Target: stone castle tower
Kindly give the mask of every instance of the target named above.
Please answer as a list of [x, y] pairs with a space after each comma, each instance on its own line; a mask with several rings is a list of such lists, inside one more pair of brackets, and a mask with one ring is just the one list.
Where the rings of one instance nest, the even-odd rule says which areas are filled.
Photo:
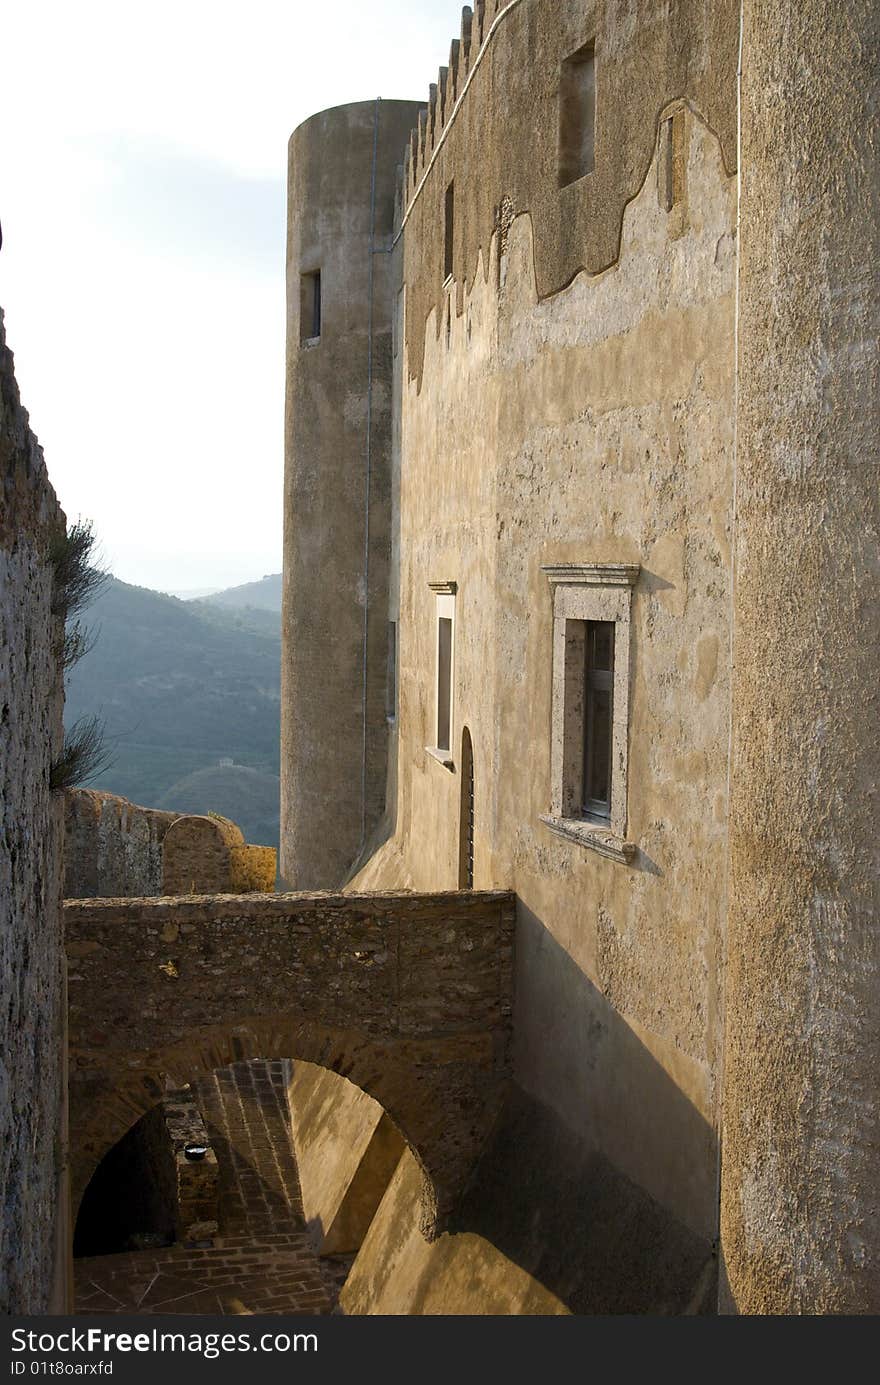
[[420, 107], [413, 102], [377, 101], [336, 108], [307, 120], [291, 137], [288, 244], [288, 343], [285, 504], [284, 651], [282, 670], [282, 876], [292, 889], [313, 889], [338, 884], [361, 852], [384, 807], [387, 740], [385, 717], [386, 645], [390, 527], [391, 335], [392, 295], [390, 250], [397, 160]]

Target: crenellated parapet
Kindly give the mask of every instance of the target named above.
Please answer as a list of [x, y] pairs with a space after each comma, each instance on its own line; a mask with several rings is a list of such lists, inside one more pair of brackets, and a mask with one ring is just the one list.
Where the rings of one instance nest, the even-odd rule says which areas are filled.
[[405, 159], [401, 172], [397, 195], [399, 208], [405, 209], [428, 165], [464, 87], [471, 70], [495, 20], [502, 11], [521, 0], [478, 0], [474, 10], [468, 5], [462, 8], [460, 37], [452, 40], [448, 64], [439, 69], [437, 82], [429, 85], [428, 108], [421, 114], [408, 142]]
[[[406, 238], [407, 344], [410, 376], [421, 379], [425, 327], [433, 308], [438, 335], [443, 318], [450, 259], [458, 314], [481, 262], [486, 273], [500, 206], [506, 197], [517, 215], [529, 213], [535, 228], [535, 262], [540, 297], [560, 292], [581, 271], [599, 275], [618, 260], [624, 211], [643, 185], [656, 151], [660, 127], [672, 105], [689, 106], [718, 136], [728, 174], [736, 167], [736, 73], [739, 29], [737, 4], [726, 0], [708, 9], [701, 0], [683, 0], [660, 22], [658, 5], [640, 3], [626, 19], [614, 0], [599, 0], [587, 7], [579, 0], [485, 0], [463, 10], [460, 36], [452, 42], [448, 61], [429, 88], [428, 102], [408, 140], [396, 201], [395, 234]], [[572, 170], [566, 165], [570, 144], [581, 137], [581, 120], [567, 110], [568, 84], [584, 53], [592, 60], [589, 159]], [[444, 195], [455, 181], [454, 228], [444, 213]]]

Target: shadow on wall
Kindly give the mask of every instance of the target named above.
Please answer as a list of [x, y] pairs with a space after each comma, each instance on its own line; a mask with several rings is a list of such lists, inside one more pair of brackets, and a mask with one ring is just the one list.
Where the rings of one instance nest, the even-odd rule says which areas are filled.
[[[469, 1232], [483, 1237], [565, 1303], [574, 1314], [704, 1314], [715, 1312], [717, 1261], [712, 1237], [698, 1235], [619, 1169], [605, 1153], [568, 1127], [556, 1112], [515, 1085], [450, 1228], [453, 1233]], [[531, 988], [546, 983], [569, 1044], [561, 1053], [549, 1033], [546, 1042], [555, 1048], [554, 1064], [584, 1089], [575, 1095], [579, 1106], [595, 1106], [594, 1076], [600, 1062], [613, 1063], [619, 1090], [604, 1105], [604, 1121], [614, 1120], [616, 1143], [637, 1147], [643, 1162], [653, 1148], [674, 1146], [676, 1162], [672, 1175], [712, 1212], [717, 1142], [713, 1129], [626, 1024], [531, 912], [521, 907], [519, 966], [529, 966]]]

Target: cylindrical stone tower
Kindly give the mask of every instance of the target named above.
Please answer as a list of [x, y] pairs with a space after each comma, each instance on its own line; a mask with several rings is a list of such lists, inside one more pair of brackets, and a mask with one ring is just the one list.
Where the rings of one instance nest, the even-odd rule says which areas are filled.
[[287, 275], [287, 363], [285, 451], [280, 874], [286, 888], [304, 890], [339, 887], [383, 812], [386, 769], [387, 733], [385, 710], [388, 569], [390, 548], [391, 327], [393, 314], [390, 253], [397, 168], [421, 106], [416, 102], [372, 101], [338, 107], [313, 116], [294, 131], [289, 147]]
[[878, 651], [880, 631], [877, 555], [878, 419], [878, 73], [880, 69], [880, 0], [744, 0], [739, 295], [739, 366], [730, 887], [722, 1162], [722, 1310], [752, 1313], [880, 1313], [880, 1130], [878, 1126], [880, 943], [876, 907], [878, 824]]

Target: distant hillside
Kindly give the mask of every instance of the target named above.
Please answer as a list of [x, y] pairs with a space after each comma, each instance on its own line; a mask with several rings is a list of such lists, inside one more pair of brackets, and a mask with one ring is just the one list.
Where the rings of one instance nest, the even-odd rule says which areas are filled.
[[176, 589], [170, 589], [166, 591], [162, 591], [160, 594], [168, 595], [186, 601], [191, 601], [206, 598], [215, 595], [219, 590], [214, 587], [208, 587], [206, 588]]
[[266, 575], [259, 580], [214, 593], [204, 599], [210, 603], [226, 607], [242, 608], [248, 607], [277, 612], [280, 616], [282, 595], [282, 574]]
[[[98, 713], [105, 718], [108, 744], [115, 763], [92, 784], [155, 808], [173, 788], [198, 771], [216, 769], [223, 759], [272, 779], [279, 773], [280, 636], [278, 613], [252, 608], [235, 609], [205, 601], [186, 602], [112, 579], [86, 613], [85, 622], [98, 633], [94, 649], [70, 671], [65, 716], [68, 727], [80, 716]], [[278, 796], [275, 788], [272, 813], [263, 800], [251, 821], [229, 804], [204, 803], [200, 811], [217, 811], [238, 821], [251, 841], [258, 828], [260, 844], [275, 845], [278, 831]], [[250, 790], [238, 775], [244, 801]]]
[[247, 841], [261, 845], [277, 845], [280, 784], [279, 776], [235, 764], [198, 770], [175, 783], [153, 807], [186, 813], [204, 814], [214, 812], [232, 819], [242, 828]]

